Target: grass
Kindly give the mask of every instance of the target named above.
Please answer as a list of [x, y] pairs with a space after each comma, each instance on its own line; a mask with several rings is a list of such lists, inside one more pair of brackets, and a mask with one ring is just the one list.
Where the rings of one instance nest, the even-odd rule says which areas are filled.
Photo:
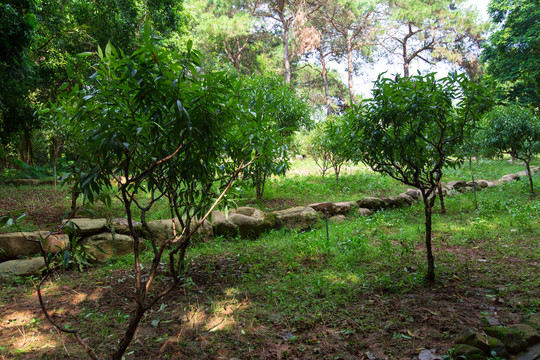
[[[437, 349], [439, 355], [452, 346], [453, 336], [465, 326], [480, 328], [487, 315], [509, 325], [540, 310], [540, 245], [540, 201], [530, 197], [524, 181], [516, 181], [477, 192], [478, 210], [471, 192], [446, 198], [447, 215], [434, 214], [434, 245], [437, 282], [434, 286], [424, 283], [425, 264], [423, 209], [418, 201], [412, 207], [377, 212], [368, 218], [350, 214], [346, 222], [330, 224], [328, 240], [323, 221], [310, 231], [277, 230], [264, 234], [257, 240], [218, 238], [211, 242], [195, 244], [188, 252], [189, 270], [186, 284], [150, 311], [143, 321], [136, 339], [126, 354], [126, 359], [155, 358], [248, 358], [333, 359], [363, 358], [368, 351], [392, 359], [407, 359], [417, 356], [420, 348]], [[125, 256], [91, 269], [83, 274], [72, 272], [61, 274], [46, 288], [46, 296], [61, 321], [81, 328], [82, 335], [104, 355], [119, 336], [131, 309], [132, 256]], [[0, 357], [64, 358], [67, 353], [81, 357], [80, 348], [69, 338], [55, 332], [42, 317], [32, 290], [32, 279], [17, 286], [6, 286], [1, 290]], [[286, 200], [299, 193], [295, 201], [306, 203], [331, 199], [333, 178], [320, 180], [310, 173], [271, 181], [267, 195], [269, 199], [280, 194]], [[386, 178], [373, 179], [361, 173], [344, 175], [343, 184], [361, 183], [363, 189], [375, 189], [375, 194], [396, 194], [402, 190]], [[522, 168], [503, 162], [487, 162], [478, 164], [478, 178], [495, 179]], [[369, 192], [336, 193], [331, 200], [353, 200]], [[449, 180], [464, 179], [468, 169], [458, 169], [447, 174]], [[145, 253], [142, 260], [147, 264], [152, 260]]]
[[[295, 206], [302, 206], [312, 203], [326, 201], [338, 202], [343, 201], [355, 201], [367, 196], [383, 196], [396, 195], [406, 190], [406, 186], [388, 176], [378, 174], [361, 165], [344, 167], [338, 183], [332, 173], [323, 178], [313, 160], [292, 160], [290, 172], [284, 177], [273, 177], [268, 180], [262, 201], [256, 201], [254, 189], [240, 186], [239, 196], [242, 198], [236, 203], [240, 206], [254, 206], [266, 211], [278, 210]], [[0, 186], [0, 215], [24, 212], [28, 215], [19, 225], [26, 231], [42, 230], [44, 224], [52, 224], [47, 228], [54, 228], [70, 208], [69, 188], [65, 186], [56, 191], [50, 184], [37, 187], [29, 186]], [[506, 160], [481, 160], [477, 163], [473, 162], [472, 169], [476, 179], [496, 180], [507, 174], [524, 170], [523, 165], [511, 164]], [[106, 206], [99, 197], [97, 203], [85, 206], [92, 212], [80, 211], [79, 216], [90, 217], [96, 216], [109, 218], [125, 216], [121, 202], [115, 199], [115, 190], [107, 190], [113, 199], [111, 206]], [[447, 169], [443, 181], [472, 179], [468, 163], [456, 169]], [[148, 216], [149, 221], [172, 217], [164, 201], [156, 204], [153, 211]], [[139, 212], [135, 208], [134, 215]], [[0, 229], [4, 233], [7, 229]], [[141, 199], [146, 195], [141, 194]]]

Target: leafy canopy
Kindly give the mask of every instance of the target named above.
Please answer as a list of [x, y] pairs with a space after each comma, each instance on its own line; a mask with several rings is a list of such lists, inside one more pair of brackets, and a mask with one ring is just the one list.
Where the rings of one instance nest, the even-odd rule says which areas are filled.
[[488, 10], [492, 19], [499, 27], [490, 37], [482, 53], [483, 59], [487, 62], [486, 73], [496, 79], [503, 91], [503, 96], [506, 101], [518, 101], [523, 104], [540, 107], [540, 20], [540, 2], [536, 0], [492, 0], [489, 5]]
[[454, 167], [463, 160], [459, 157], [454, 157], [466, 136], [473, 128], [479, 116], [478, 107], [482, 108], [483, 98], [483, 87], [467, 80], [465, 75], [452, 74], [447, 77], [437, 80], [434, 73], [423, 76], [415, 76], [408, 78], [398, 77], [394, 80], [379, 76], [373, 91], [373, 98], [366, 101], [363, 110], [357, 109], [349, 114], [349, 121], [357, 126], [353, 149], [357, 151], [354, 157], [365, 162], [376, 171], [384, 173], [408, 185], [427, 190], [431, 189], [440, 179], [442, 168], [446, 166]]

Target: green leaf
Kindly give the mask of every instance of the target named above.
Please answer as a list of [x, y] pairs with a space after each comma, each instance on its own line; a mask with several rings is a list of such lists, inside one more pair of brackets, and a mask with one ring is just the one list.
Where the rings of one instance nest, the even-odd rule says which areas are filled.
[[75, 56], [82, 57], [86, 57], [93, 56], [93, 52], [81, 52], [83, 53], [79, 53]]
[[70, 252], [66, 250], [65, 252], [64, 250], [62, 265], [66, 270], [68, 268], [71, 257], [71, 256]]

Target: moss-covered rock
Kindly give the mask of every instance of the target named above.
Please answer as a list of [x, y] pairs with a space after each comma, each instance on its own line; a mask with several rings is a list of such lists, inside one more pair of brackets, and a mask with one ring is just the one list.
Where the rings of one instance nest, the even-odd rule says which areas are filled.
[[[93, 257], [98, 262], [102, 262], [114, 256], [120, 256], [132, 253], [134, 248], [134, 239], [128, 235], [105, 233], [90, 236], [81, 240], [81, 245], [87, 246], [87, 253]], [[144, 248], [144, 242], [140, 243], [141, 248]]]
[[489, 346], [488, 340], [484, 335], [479, 333], [473, 329], [470, 328], [463, 330], [457, 334], [455, 341], [456, 344], [464, 344], [473, 346], [480, 349], [485, 352], [489, 351], [490, 347]]
[[538, 330], [540, 330], [540, 312], [538, 312], [529, 317], [525, 322], [530, 325], [534, 327]]
[[494, 337], [488, 336], [489, 353], [503, 359], [507, 359], [509, 358], [509, 354], [505, 347], [503, 342], [500, 340]]
[[508, 352], [516, 354], [522, 351], [526, 348], [528, 344], [526, 340], [525, 335], [521, 332], [507, 327], [501, 326], [490, 326], [484, 328], [484, 332], [488, 335], [496, 338], [502, 341]]
[[512, 325], [508, 327], [512, 329], [516, 330], [522, 333], [528, 345], [531, 346], [536, 344], [540, 342], [540, 335], [538, 331], [533, 327], [531, 325], [523, 324], [515, 324], [517, 325]]
[[456, 358], [463, 357], [468, 360], [486, 360], [487, 356], [485, 352], [478, 348], [470, 345], [464, 344], [458, 344], [455, 348], [454, 346], [453, 357]]

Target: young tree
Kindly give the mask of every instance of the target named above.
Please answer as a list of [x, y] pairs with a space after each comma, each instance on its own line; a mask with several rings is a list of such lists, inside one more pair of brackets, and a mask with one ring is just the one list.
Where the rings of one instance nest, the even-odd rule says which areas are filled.
[[484, 92], [482, 87], [467, 80], [466, 76], [453, 74], [440, 80], [435, 80], [435, 73], [424, 76], [415, 76], [408, 78], [398, 77], [394, 80], [379, 77], [375, 84], [372, 99], [366, 101], [364, 108], [356, 107], [349, 112], [347, 117], [354, 130], [351, 139], [351, 150], [356, 161], [363, 161], [375, 171], [384, 173], [401, 182], [419, 189], [423, 198], [425, 214], [425, 239], [428, 269], [425, 279], [432, 282], [435, 278], [431, 233], [432, 227], [432, 210], [435, 199], [434, 193], [441, 179], [444, 168], [458, 165], [463, 159], [454, 156], [483, 111]]
[[436, 0], [432, 1], [424, 0], [404, 0], [400, 1], [388, 0], [388, 13], [386, 21], [383, 25], [388, 28], [386, 32], [386, 38], [381, 44], [386, 51], [401, 58], [403, 66], [403, 76], [408, 77], [410, 73], [410, 63], [417, 58], [432, 65], [437, 60], [444, 59], [454, 62], [462, 61], [463, 51], [467, 46], [478, 45], [487, 25], [479, 21], [477, 13], [464, 7], [464, 0], [449, 2], [445, 0]]
[[[243, 122], [239, 122], [233, 131], [225, 151], [227, 155], [237, 164], [247, 161], [254, 153], [257, 157], [252, 166], [243, 173], [243, 179], [250, 182], [255, 188], [257, 200], [261, 200], [264, 193], [266, 181], [271, 175], [284, 175], [289, 165], [289, 147], [292, 141], [293, 133], [301, 127], [309, 127], [310, 120], [308, 107], [304, 99], [297, 95], [292, 87], [277, 77], [261, 77], [254, 76], [244, 79], [245, 89], [240, 92], [241, 105], [246, 116]], [[246, 150], [245, 145], [247, 138], [252, 145]]]
[[[119, 190], [134, 244], [135, 303], [125, 332], [109, 357], [120, 360], [134, 336], [139, 323], [147, 311], [184, 281], [185, 255], [192, 236], [230, 187], [234, 180], [251, 159], [235, 164], [223, 155], [229, 131], [244, 116], [237, 105], [239, 87], [223, 73], [198, 74], [199, 56], [188, 44], [186, 53], [181, 56], [171, 51], [153, 46], [150, 41], [150, 29], [145, 27], [145, 45], [128, 57], [108, 44], [104, 52], [99, 49], [99, 59], [95, 66], [96, 72], [85, 84], [74, 86], [74, 90], [59, 109], [59, 119], [67, 119], [68, 139], [78, 141], [71, 146], [78, 164], [72, 176], [77, 180], [75, 187], [91, 201], [104, 189], [119, 184]], [[146, 217], [157, 201], [167, 201], [173, 221], [172, 236], [161, 242], [149, 226]], [[153, 257], [151, 264], [142, 266], [140, 255], [143, 238], [134, 228], [134, 216], [138, 211]], [[41, 295], [38, 291], [42, 307], [49, 320], [60, 330], [75, 334], [93, 359], [99, 358], [79, 335], [78, 331], [61, 326], [49, 316]], [[155, 279], [163, 271], [172, 279], [161, 290], [155, 287]], [[242, 146], [250, 148], [248, 135]], [[166, 263], [166, 271], [162, 269], [162, 263]]]
[[323, 178], [325, 177], [326, 173], [331, 166], [331, 153], [329, 141], [325, 133], [325, 122], [320, 122], [309, 132], [306, 147], [307, 155], [311, 156], [320, 170]]
[[529, 181], [531, 195], [534, 195], [533, 182], [530, 164], [536, 154], [540, 153], [540, 122], [530, 109], [514, 104], [515, 105], [500, 106], [490, 111], [485, 118], [481, 135], [483, 145], [485, 150], [492, 154], [507, 154], [524, 162]]
[[342, 139], [346, 139], [350, 137], [350, 129], [349, 125], [346, 121], [345, 117], [341, 116], [335, 116], [326, 119], [324, 131], [329, 143], [330, 155], [330, 162], [335, 174], [336, 183], [338, 183], [342, 166], [350, 160], [350, 156], [349, 145]]

